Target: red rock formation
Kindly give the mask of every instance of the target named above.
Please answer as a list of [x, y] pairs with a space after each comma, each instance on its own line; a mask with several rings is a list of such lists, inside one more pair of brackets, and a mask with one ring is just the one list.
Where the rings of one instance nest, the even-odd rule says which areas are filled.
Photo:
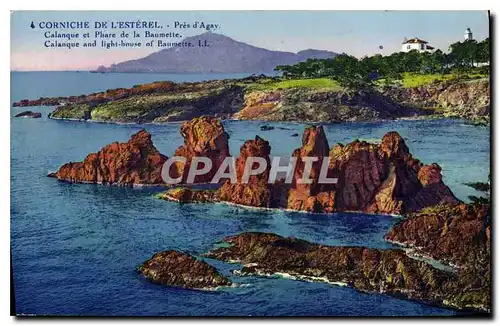
[[[320, 125], [319, 127], [309, 127], [305, 129], [302, 140], [302, 147], [293, 151], [293, 157], [297, 157], [297, 162], [291, 187], [288, 193], [287, 208], [297, 210], [315, 212], [321, 211], [328, 212], [333, 212], [335, 208], [335, 184], [319, 184], [318, 181], [324, 157], [329, 157], [329, 146], [323, 129]], [[305, 165], [303, 157], [314, 157], [319, 159], [311, 164], [312, 166], [309, 177], [313, 182], [309, 184], [297, 182], [304, 176]]]
[[401, 214], [408, 211], [408, 203], [416, 193], [420, 190], [422, 186], [419, 181], [417, 174], [422, 164], [417, 160], [412, 157], [402, 137], [396, 132], [388, 132], [382, 139], [379, 149], [378, 156], [383, 167], [384, 175], [383, 181], [376, 190], [376, 194], [370, 204], [365, 210], [376, 213]]
[[330, 167], [334, 173], [338, 178], [336, 200], [336, 210], [343, 211], [365, 211], [377, 193], [378, 189], [383, 182], [385, 177], [385, 167], [384, 162], [377, 149], [377, 145], [367, 143], [367, 142], [355, 141], [345, 146], [338, 144], [330, 150]]
[[399, 134], [395, 132], [389, 132], [383, 137], [380, 145], [371, 144], [364, 142], [356, 141], [345, 146], [338, 145], [331, 150], [331, 168], [338, 178], [336, 202], [337, 210], [344, 211], [362, 211], [376, 213], [399, 214], [420, 210], [424, 207], [445, 203], [455, 204], [459, 202], [448, 187], [444, 185], [440, 174], [441, 170], [437, 164], [422, 167], [422, 163], [416, 159], [412, 157], [406, 144]]
[[106, 146], [96, 153], [92, 153], [87, 156], [83, 162], [72, 162], [65, 164], [55, 173], [49, 174], [49, 177], [54, 177], [60, 180], [74, 182], [111, 184], [116, 185], [127, 186], [153, 184], [163, 184], [161, 173], [162, 167], [167, 158], [163, 155], [155, 148], [151, 140], [151, 136], [146, 130], [142, 130], [132, 136], [130, 140], [126, 143], [121, 143], [115, 142]]
[[[233, 183], [229, 180], [222, 185], [218, 192], [218, 196], [220, 200], [248, 206], [263, 207], [270, 207], [272, 202], [272, 188], [268, 183], [270, 167], [270, 159], [269, 157], [271, 149], [268, 142], [258, 136], [253, 140], [249, 140], [244, 143], [240, 150], [240, 154], [236, 162], [237, 183]], [[261, 157], [266, 159], [267, 166], [264, 172], [258, 175], [250, 176], [248, 183], [241, 183], [246, 163], [248, 157]], [[254, 163], [252, 169], [256, 169], [259, 163]]]
[[442, 180], [441, 167], [436, 163], [431, 163], [433, 164], [423, 166], [418, 172], [418, 178], [422, 186], [422, 187], [408, 203], [407, 210], [413, 212], [423, 209], [424, 207], [433, 206], [441, 204], [458, 204], [459, 200], [454, 195], [450, 189], [444, 184]]
[[[212, 180], [220, 165], [229, 154], [228, 140], [230, 136], [225, 132], [220, 120], [212, 117], [207, 117], [203, 116], [183, 123], [181, 127], [181, 134], [184, 138], [184, 145], [180, 146], [175, 152], [174, 156], [186, 157], [186, 162], [185, 166], [182, 162], [176, 162], [170, 170], [170, 176], [174, 179], [182, 175], [182, 182], [185, 183], [187, 179], [192, 157], [208, 157], [212, 162], [212, 168], [209, 173], [195, 177], [194, 183], [207, 183]], [[202, 164], [199, 164], [199, 168], [202, 169]]]
[[[418, 211], [425, 207], [441, 204], [458, 204], [459, 201], [442, 181], [441, 168], [436, 163], [424, 165], [410, 154], [408, 147], [402, 137], [396, 131], [385, 134], [380, 144], [372, 144], [357, 140], [347, 145], [337, 144], [330, 150], [323, 127], [307, 127], [303, 133], [302, 146], [294, 151], [293, 155], [297, 160], [291, 185], [281, 181], [268, 185], [270, 147], [268, 142], [258, 137], [254, 140], [247, 141], [241, 148], [240, 155], [236, 162], [238, 182], [232, 185], [228, 180], [220, 189], [215, 199], [249, 206], [286, 208], [300, 211], [315, 212], [356, 211], [384, 214], [401, 214]], [[213, 124], [195, 120], [182, 126], [187, 144], [177, 150], [176, 154], [191, 157], [195, 155], [206, 155], [216, 162], [227, 156], [227, 151], [217, 148], [227, 148], [227, 139], [223, 136], [222, 126], [213, 133]], [[242, 184], [241, 180], [247, 157], [264, 157], [268, 165], [264, 173], [250, 178], [249, 184]], [[327, 178], [338, 178], [337, 184], [319, 182], [324, 157], [330, 157], [330, 163], [327, 170]], [[307, 184], [298, 181], [303, 178], [306, 164], [302, 159], [306, 157], [315, 157], [309, 176], [312, 182]], [[197, 135], [219, 135], [221, 145], [210, 145], [206, 139]], [[199, 133], [195, 124], [208, 125], [208, 132]], [[203, 180], [210, 181], [215, 173], [215, 168], [213, 172]], [[194, 144], [203, 144], [196, 151], [192, 150]]]

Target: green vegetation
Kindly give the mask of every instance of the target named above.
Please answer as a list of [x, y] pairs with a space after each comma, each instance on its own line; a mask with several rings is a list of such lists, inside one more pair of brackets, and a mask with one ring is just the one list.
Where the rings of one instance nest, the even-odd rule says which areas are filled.
[[442, 81], [449, 80], [454, 78], [454, 74], [424, 74], [408, 73], [404, 73], [402, 81], [403, 87], [407, 88], [411, 88], [416, 87], [427, 85], [437, 81]]
[[179, 116], [186, 111], [184, 106], [191, 106], [195, 103], [201, 103], [219, 95], [226, 88], [216, 88], [212, 89], [187, 92], [159, 94], [137, 95], [131, 96], [120, 100], [112, 101], [96, 106], [91, 113], [91, 119], [99, 121], [116, 121], [125, 122], [134, 121], [141, 119], [151, 120], [160, 115], [169, 118]]
[[309, 78], [305, 79], [293, 79], [281, 80], [277, 81], [272, 79], [265, 79], [251, 84], [247, 86], [247, 90], [252, 91], [266, 91], [282, 89], [297, 88], [319, 89], [332, 90], [340, 90], [341, 88], [340, 84], [336, 81], [328, 78]]
[[376, 55], [359, 59], [344, 53], [331, 59], [312, 59], [292, 65], [277, 66], [275, 70], [282, 72], [283, 77], [292, 79], [303, 78], [313, 78], [317, 79], [328, 78], [338, 81], [339, 86], [356, 89], [374, 86], [376, 81], [381, 86], [393, 84], [397, 81], [402, 81], [405, 87], [412, 87], [430, 83], [436, 80], [444, 80], [454, 78], [468, 77], [471, 73], [484, 76], [489, 74], [489, 66], [478, 68], [474, 64], [489, 61], [489, 38], [478, 43], [474, 40], [454, 43], [449, 46], [450, 52], [446, 54], [440, 50], [433, 52], [419, 52], [414, 50], [407, 53], [399, 52], [386, 56]]
[[[439, 82], [454, 79], [458, 77], [454, 74], [450, 73], [446, 74], [428, 73], [430, 74], [408, 73], [408, 72], [403, 74], [402, 81], [403, 87], [407, 88], [411, 88], [416, 87], [427, 85], [435, 82]], [[476, 73], [471, 73], [461, 76], [465, 79], [469, 79], [484, 78], [489, 76], [483, 73], [478, 72]]]
[[116, 101], [109, 102], [95, 107], [91, 114], [92, 120], [105, 121], [111, 120], [113, 119], [119, 121], [127, 121], [132, 120], [154, 109], [159, 109], [162, 105], [165, 102], [169, 99], [168, 95], [153, 96], [149, 95], [150, 96], [135, 96]]
[[58, 107], [55, 111], [51, 113], [51, 117], [57, 119], [76, 119], [85, 120], [89, 118], [92, 110], [91, 105], [87, 104], [66, 104], [66, 105]]

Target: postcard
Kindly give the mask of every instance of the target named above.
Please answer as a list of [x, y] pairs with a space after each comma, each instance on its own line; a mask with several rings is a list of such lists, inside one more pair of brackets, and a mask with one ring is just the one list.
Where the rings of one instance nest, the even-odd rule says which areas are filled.
[[486, 11], [14, 11], [11, 15], [11, 238], [12, 314], [16, 316], [335, 316], [491, 316], [491, 165], [490, 13]]

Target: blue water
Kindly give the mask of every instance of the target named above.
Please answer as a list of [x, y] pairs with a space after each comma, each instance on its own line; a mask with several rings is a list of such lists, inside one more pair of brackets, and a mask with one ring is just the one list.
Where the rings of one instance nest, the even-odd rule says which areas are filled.
[[[212, 260], [208, 261], [244, 286], [212, 292], [191, 291], [152, 284], [138, 276], [134, 268], [159, 250], [178, 249], [197, 255], [205, 252], [225, 236], [245, 231], [266, 231], [332, 245], [360, 245], [379, 248], [392, 247], [382, 237], [398, 217], [356, 214], [312, 215], [288, 212], [251, 210], [216, 204], [179, 205], [153, 198], [156, 189], [138, 189], [61, 183], [45, 176], [66, 162], [82, 160], [86, 155], [113, 141], [124, 141], [143, 127], [151, 133], [156, 147], [168, 156], [182, 143], [178, 123], [162, 125], [125, 125], [56, 121], [45, 118], [52, 108], [34, 107], [44, 115], [41, 119], [11, 119], [11, 247], [13, 263], [16, 307], [17, 314], [124, 315], [343, 315], [451, 315], [457, 312], [382, 295], [361, 293], [353, 289], [322, 284], [279, 279], [231, 276], [230, 271], [238, 266]], [[471, 126], [457, 120], [435, 120], [431, 121], [399, 121], [327, 125], [326, 130], [330, 144], [358, 139], [377, 140], [387, 131], [396, 130], [405, 138], [413, 155], [426, 163], [437, 162], [442, 166], [445, 181], [460, 199], [467, 200], [468, 195], [478, 195], [473, 189], [463, 186], [464, 182], [486, 180], [489, 170], [489, 128]], [[58, 73], [12, 73], [11, 101], [42, 96], [59, 96], [92, 92], [157, 80], [195, 80], [196, 76], [173, 75]], [[278, 122], [273, 126], [288, 128], [261, 132], [259, 122], [226, 121], [224, 125], [230, 135], [230, 149], [235, 155], [244, 141], [258, 134], [271, 142], [273, 155], [288, 155], [300, 144], [300, 137], [290, 137], [295, 131], [301, 135], [304, 125]], [[25, 108], [11, 108], [12, 116]]]

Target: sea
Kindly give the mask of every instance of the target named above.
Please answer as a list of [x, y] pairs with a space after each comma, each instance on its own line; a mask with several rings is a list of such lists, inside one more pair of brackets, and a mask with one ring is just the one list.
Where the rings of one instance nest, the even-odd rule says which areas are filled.
[[[11, 118], [11, 251], [14, 286], [15, 310], [18, 315], [157, 316], [443, 316], [458, 314], [455, 310], [436, 307], [383, 294], [364, 293], [348, 287], [294, 280], [281, 277], [241, 277], [230, 273], [241, 266], [209, 259], [205, 260], [240, 285], [215, 291], [188, 290], [152, 284], [135, 272], [136, 267], [157, 252], [172, 249], [180, 250], [197, 256], [213, 248], [215, 243], [227, 236], [246, 231], [272, 232], [284, 236], [292, 236], [327, 245], [363, 246], [377, 248], [392, 248], [397, 247], [384, 241], [382, 236], [402, 217], [353, 213], [313, 214], [279, 211], [266, 211], [216, 204], [179, 204], [156, 199], [157, 188], [127, 188], [99, 185], [63, 183], [46, 176], [67, 162], [83, 160], [87, 155], [114, 141], [126, 142], [134, 132], [144, 129], [151, 133], [154, 144], [163, 154], [170, 156], [183, 142], [179, 129], [180, 123], [156, 124], [120, 124], [51, 120], [46, 117], [54, 107], [19, 108], [11, 106], [11, 116], [28, 109], [43, 113], [41, 119]], [[442, 168], [444, 181], [461, 200], [468, 201], [468, 196], [481, 195], [464, 183], [487, 180], [490, 169], [490, 127], [471, 125], [462, 120], [437, 119], [433, 120], [399, 120], [376, 122], [358, 122], [324, 125], [330, 146], [355, 140], [379, 141], [386, 132], [397, 131], [403, 136], [412, 154], [425, 163], [437, 162]], [[103, 74], [83, 72], [11, 72], [11, 102], [42, 97], [78, 95], [155, 81], [169, 80], [178, 82], [243, 77], [247, 75], [139, 74]], [[300, 123], [266, 123], [254, 121], [224, 121], [223, 125], [230, 136], [230, 152], [236, 156], [244, 141], [259, 135], [270, 142], [273, 155], [289, 156], [300, 145], [301, 137], [291, 137], [295, 133], [302, 134], [305, 125]], [[274, 126], [274, 130], [260, 131], [262, 124]]]

